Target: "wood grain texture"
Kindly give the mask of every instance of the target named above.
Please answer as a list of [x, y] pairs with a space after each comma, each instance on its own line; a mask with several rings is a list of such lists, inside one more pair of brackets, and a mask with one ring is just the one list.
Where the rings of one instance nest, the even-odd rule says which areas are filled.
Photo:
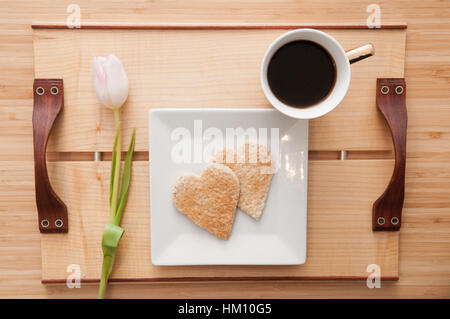
[[[450, 162], [450, 101], [449, 80], [450, 46], [448, 40], [450, 25], [448, 1], [380, 0], [382, 24], [408, 22], [405, 68], [405, 76], [408, 82], [408, 141], [405, 202], [400, 242], [399, 282], [383, 282], [381, 289], [368, 289], [364, 282], [267, 282], [211, 283], [158, 283], [141, 285], [131, 284], [110, 285], [108, 293], [110, 297], [134, 298], [207, 298], [347, 298], [450, 297], [450, 220], [449, 216]], [[6, 0], [1, 2], [0, 27], [0, 144], [4, 150], [0, 156], [0, 296], [4, 298], [19, 297], [96, 298], [98, 285], [82, 285], [82, 289], [69, 289], [63, 285], [53, 286], [41, 284], [40, 235], [36, 225], [34, 190], [32, 132], [32, 83], [34, 77], [31, 21], [51, 21], [62, 24], [67, 18], [67, 2], [19, 0]], [[121, 0], [76, 0], [82, 9], [82, 23], [114, 22], [119, 23], [205, 23], [272, 23], [361, 24], [367, 19], [367, 1], [362, 0], [326, 1], [305, 0], [300, 3], [288, 0], [256, 2], [251, 0], [209, 1], [162, 1], [132, 0], [125, 3]]]
[[[63, 115], [54, 138], [55, 151], [64, 150], [78, 150], [82, 140], [82, 151], [111, 149], [107, 130], [101, 120], [96, 118], [99, 114], [106, 119], [111, 118], [109, 110], [100, 106], [96, 109], [90, 106], [99, 105], [90, 81], [90, 59], [100, 51], [101, 56], [113, 51], [121, 57], [128, 71], [131, 93], [123, 111], [123, 126], [137, 126], [137, 137], [141, 139], [140, 150], [148, 150], [146, 113], [150, 107], [162, 107], [252, 107], [269, 107], [261, 91], [259, 77], [259, 65], [264, 52], [271, 42], [283, 32], [279, 30], [165, 30], [153, 30], [37, 30], [34, 37], [35, 67], [36, 76], [58, 76], [65, 79], [66, 89], [66, 111]], [[364, 267], [358, 265], [358, 259], [366, 260], [367, 253], [372, 259], [381, 260], [385, 279], [397, 279], [398, 256], [390, 251], [397, 251], [398, 236], [388, 237], [383, 245], [390, 252], [383, 252], [372, 237], [365, 241], [360, 239], [361, 233], [353, 237], [342, 231], [344, 244], [349, 249], [342, 251], [335, 247], [317, 262], [311, 261], [293, 272], [292, 267], [271, 267], [271, 273], [260, 266], [261, 272], [252, 271], [252, 267], [243, 267], [247, 272], [239, 272], [239, 267], [209, 267], [210, 271], [204, 271], [204, 267], [152, 267], [150, 259], [148, 264], [135, 260], [134, 255], [145, 256], [148, 252], [139, 249], [139, 243], [148, 241], [148, 229], [134, 230], [139, 240], [130, 244], [126, 250], [134, 252], [127, 258], [134, 266], [110, 278], [121, 281], [141, 281], [203, 280], [208, 277], [215, 280], [263, 278], [332, 279], [365, 279], [367, 275]], [[378, 141], [385, 132], [385, 124], [380, 122], [367, 132], [366, 136], [357, 133], [365, 131], [377, 113], [374, 104], [375, 94], [365, 93], [373, 89], [377, 74], [397, 73], [403, 74], [405, 30], [330, 30], [346, 47], [356, 47], [360, 37], [378, 47], [377, 62], [363, 66], [354, 76], [356, 87], [350, 92], [340, 116], [347, 121], [349, 125], [337, 127], [342, 121], [330, 114], [327, 121], [321, 128], [325, 133], [316, 129], [312, 120], [310, 139], [321, 133], [318, 149], [372, 149], [373, 141]], [[43, 262], [43, 283], [65, 282], [63, 278], [54, 267], [65, 270], [68, 260], [60, 260], [58, 253], [66, 237], [46, 237], [46, 245], [42, 248]], [[93, 221], [85, 224], [81, 229], [75, 228], [67, 238], [75, 242], [89, 234], [95, 235], [98, 231], [89, 227]], [[94, 205], [80, 196], [69, 199], [74, 203], [81, 202], [87, 205], [78, 210], [82, 219], [95, 215], [88, 209]], [[93, 248], [87, 247], [80, 251], [66, 245], [63, 256], [69, 252], [72, 257], [89, 255]], [[69, 188], [71, 183], [83, 184], [82, 180], [90, 181], [90, 176], [84, 176], [68, 181], [69, 170], [60, 173]], [[312, 233], [317, 234], [325, 242], [339, 243], [326, 235], [331, 231], [319, 232], [313, 228]], [[84, 262], [82, 268], [97, 267], [93, 254]], [[355, 220], [351, 223], [356, 230], [366, 226]], [[97, 277], [86, 271], [86, 281], [95, 281]], [[353, 247], [352, 242], [365, 243], [364, 250]], [[329, 204], [330, 213], [336, 215], [338, 210]], [[321, 197], [320, 201], [330, 196], [320, 191]], [[338, 229], [339, 217], [331, 226]], [[146, 189], [145, 183], [139, 183], [139, 190]], [[324, 247], [318, 246], [310, 249], [321, 251]], [[341, 268], [329, 267], [336, 262]], [[352, 110], [356, 107], [361, 111], [356, 114]], [[137, 219], [140, 225], [146, 225], [142, 220]], [[95, 238], [86, 241], [96, 243]], [[372, 141], [368, 138], [375, 133]], [[137, 198], [143, 198], [147, 192]]]
[[[410, 159], [408, 163], [407, 188], [406, 188], [404, 220], [400, 243], [404, 245], [400, 250], [401, 261], [399, 267], [400, 280], [396, 283], [383, 282], [381, 289], [368, 289], [364, 282], [292, 282], [187, 283], [173, 283], [169, 284], [155, 283], [149, 285], [123, 284], [117, 285], [113, 283], [109, 288], [109, 297], [135, 298], [144, 297], [154, 298], [175, 297], [251, 298], [262, 297], [294, 298], [335, 297], [343, 298], [360, 297], [439, 297], [448, 296], [450, 283], [449, 270], [447, 266], [450, 262], [448, 229], [450, 225], [450, 218], [442, 213], [450, 204], [447, 191], [450, 186], [450, 163], [441, 163], [431, 160], [424, 162], [420, 159]], [[35, 224], [35, 215], [29, 212], [35, 211], [35, 204], [32, 199], [34, 192], [33, 165], [32, 161], [18, 162], [0, 162], [0, 173], [2, 184], [8, 191], [0, 191], [0, 208], [3, 226], [6, 222], [15, 226], [2, 228], [1, 239], [1, 255], [0, 274], [2, 278], [0, 293], [1, 297], [12, 297], [17, 296], [66, 298], [73, 297], [96, 298], [98, 286], [93, 284], [83, 284], [81, 289], [70, 289], [63, 285], [41, 285], [41, 275], [40, 234]], [[436, 176], [442, 176], [447, 182], [439, 184], [434, 182]], [[389, 168], [384, 176], [389, 177]]]
[[[152, 281], [199, 280], [211, 277], [221, 281], [229, 277], [249, 280], [256, 277], [290, 279], [367, 279], [366, 267], [371, 264], [379, 264], [383, 278], [392, 280], [398, 278], [398, 233], [372, 233], [371, 228], [371, 205], [387, 183], [392, 167], [392, 160], [360, 160], [356, 161], [309, 161], [307, 264], [299, 266], [202, 266], [160, 267], [152, 265], [150, 257], [150, 223], [148, 162], [134, 162], [132, 182], [126, 211], [121, 225], [126, 231], [121, 241], [114, 271], [110, 278], [117, 281]], [[53, 162], [49, 164], [51, 177], [70, 211], [69, 218], [71, 230], [68, 234], [42, 236], [42, 280], [48, 283], [65, 282], [68, 264], [80, 264], [83, 280], [92, 281], [99, 278], [102, 259], [100, 242], [104, 225], [108, 219], [109, 162]]]
[[35, 182], [36, 202], [38, 213], [38, 226], [41, 233], [67, 233], [68, 229], [68, 219], [67, 208], [63, 201], [60, 199], [52, 187], [48, 175], [46, 160], [46, 153], [48, 140], [55, 120], [62, 110], [64, 105], [63, 84], [63, 79], [35, 79], [33, 87], [34, 95], [33, 118], [33, 138], [34, 152], [35, 174]]
[[[97, 55], [106, 55], [113, 52], [122, 59], [129, 78], [130, 88], [129, 98], [122, 109], [122, 119], [123, 131], [129, 133], [136, 125], [136, 151], [148, 150], [147, 127], [147, 111], [151, 108], [178, 107], [205, 107], [232, 108], [271, 107], [262, 92], [259, 76], [259, 68], [265, 51], [273, 40], [286, 31], [281, 30], [66, 30], [34, 30], [35, 77], [64, 77], [66, 89], [66, 106], [51, 141], [50, 150], [55, 151], [109, 151], [113, 140], [112, 119], [110, 111], [100, 105], [92, 87], [91, 74], [91, 59]], [[366, 94], [375, 90], [376, 78], [381, 76], [404, 77], [405, 30], [378, 30], [326, 30], [346, 48], [354, 48], [369, 42], [375, 46], [376, 54], [371, 58], [352, 65], [352, 81], [347, 95], [337, 109], [323, 117], [310, 121], [310, 150], [391, 150], [392, 144], [382, 116], [375, 109], [375, 94]], [[131, 137], [124, 135], [125, 141]]]

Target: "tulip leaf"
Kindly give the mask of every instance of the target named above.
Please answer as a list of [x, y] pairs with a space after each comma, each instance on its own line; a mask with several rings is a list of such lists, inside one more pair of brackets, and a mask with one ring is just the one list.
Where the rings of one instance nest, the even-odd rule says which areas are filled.
[[112, 152], [111, 170], [110, 181], [110, 195], [109, 200], [110, 208], [112, 205], [112, 200], [114, 179], [116, 163], [117, 158], [117, 154], [116, 149], [117, 149], [118, 139], [120, 134], [119, 130], [116, 130], [116, 132], [113, 149]]
[[132, 137], [130, 143], [129, 148], [126, 155], [125, 162], [122, 175], [122, 183], [119, 197], [119, 201], [118, 208], [116, 214], [114, 218], [114, 224], [119, 225], [122, 215], [127, 199], [130, 181], [131, 179], [131, 173], [132, 159], [134, 150], [135, 142], [135, 129], [133, 129]]
[[125, 230], [114, 224], [107, 223], [104, 228], [102, 243], [103, 259], [101, 279], [98, 297], [103, 300], [106, 288], [109, 277], [112, 271], [116, 254], [117, 247], [122, 236]]

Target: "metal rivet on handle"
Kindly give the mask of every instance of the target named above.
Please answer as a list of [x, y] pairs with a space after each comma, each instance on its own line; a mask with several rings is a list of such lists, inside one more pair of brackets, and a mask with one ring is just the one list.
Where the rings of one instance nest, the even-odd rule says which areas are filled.
[[63, 221], [61, 219], [57, 219], [56, 221], [55, 219], [55, 226], [59, 228], [63, 226]]
[[49, 225], [49, 221], [47, 219], [43, 219], [41, 222], [41, 225], [43, 228], [47, 228]]
[[384, 94], [388, 94], [389, 92], [389, 87], [387, 86], [382, 86], [381, 89], [381, 93]]
[[377, 219], [377, 223], [380, 225], [384, 225], [385, 223], [385, 218], [384, 217], [380, 217]]
[[52, 87], [51, 87], [50, 91], [52, 95], [57, 95], [59, 91], [58, 87], [54, 86]]
[[399, 219], [396, 217], [392, 217], [391, 220], [391, 222], [393, 225], [397, 225], [399, 223]]
[[401, 94], [403, 93], [403, 87], [401, 86], [396, 86], [395, 90], [396, 94], [400, 95]]
[[37, 87], [36, 89], [36, 93], [39, 95], [43, 95], [45, 92], [44, 88], [40, 87]]

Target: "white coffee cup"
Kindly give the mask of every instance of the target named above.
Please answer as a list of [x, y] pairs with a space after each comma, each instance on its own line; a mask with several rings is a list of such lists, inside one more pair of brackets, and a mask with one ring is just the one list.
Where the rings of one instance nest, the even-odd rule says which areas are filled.
[[[313, 29], [296, 29], [283, 34], [274, 41], [269, 47], [265, 53], [261, 66], [260, 75], [262, 88], [267, 99], [273, 106], [286, 115], [294, 118], [303, 119], [313, 119], [325, 115], [336, 107], [342, 100], [346, 94], [350, 85], [351, 73], [350, 64], [361, 60], [374, 54], [374, 47], [370, 44], [346, 52], [342, 47], [339, 42], [327, 33]], [[268, 78], [268, 66], [274, 54], [283, 46], [288, 43], [299, 40], [306, 40], [314, 42], [325, 48], [334, 60], [336, 71], [336, 76], [335, 83], [333, 88], [326, 98], [316, 104], [306, 107], [296, 107], [287, 105], [278, 99], [273, 93], [269, 85]]]

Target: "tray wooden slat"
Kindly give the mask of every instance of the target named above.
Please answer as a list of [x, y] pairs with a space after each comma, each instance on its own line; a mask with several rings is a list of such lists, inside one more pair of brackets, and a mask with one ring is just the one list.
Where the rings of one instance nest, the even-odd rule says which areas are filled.
[[[65, 109], [57, 124], [48, 149], [54, 152], [110, 151], [113, 140], [113, 118], [110, 111], [100, 106], [92, 87], [90, 68], [91, 58], [96, 55], [106, 55], [113, 52], [123, 60], [130, 82], [130, 97], [123, 110], [124, 140], [128, 140], [133, 126], [137, 126], [136, 151], [148, 151], [146, 110], [157, 107], [271, 107], [263, 96], [259, 80], [259, 69], [263, 54], [270, 43], [286, 30], [277, 29], [259, 30], [70, 30], [34, 29], [33, 33], [35, 61], [35, 77], [63, 77], [65, 87]], [[338, 108], [328, 115], [310, 122], [310, 150], [390, 150], [392, 146], [389, 134], [382, 118], [375, 109], [375, 82], [377, 77], [404, 77], [405, 29], [374, 29], [328, 30], [347, 50], [369, 42], [374, 44], [376, 52], [374, 57], [352, 65], [352, 82], [347, 96]]]
[[[381, 268], [381, 276], [386, 279], [396, 279], [398, 275], [398, 232], [371, 232], [371, 204], [383, 190], [392, 171], [393, 160], [360, 160], [332, 161], [309, 161], [307, 264], [299, 266], [216, 266], [163, 267], [153, 266], [150, 259], [150, 227], [148, 162], [135, 162], [129, 199], [122, 225], [126, 231], [120, 243], [116, 266], [111, 278], [117, 281], [154, 281], [224, 279], [365, 279], [368, 274], [365, 270], [369, 264], [378, 264]], [[45, 283], [64, 283], [68, 274], [67, 269], [68, 264], [80, 264], [83, 281], [95, 281], [99, 278], [102, 258], [100, 241], [104, 224], [108, 219], [109, 162], [51, 162], [49, 166], [50, 177], [60, 196], [68, 204], [70, 229], [69, 234], [42, 234], [42, 278]]]

